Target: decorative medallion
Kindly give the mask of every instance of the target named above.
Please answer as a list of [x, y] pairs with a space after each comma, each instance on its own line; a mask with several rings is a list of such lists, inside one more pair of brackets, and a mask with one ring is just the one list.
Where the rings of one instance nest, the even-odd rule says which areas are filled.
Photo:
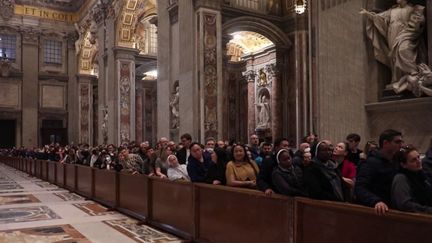
[[7, 21], [8, 20], [13, 17], [14, 13], [14, 10], [15, 0], [0, 0], [0, 14], [3, 19]]

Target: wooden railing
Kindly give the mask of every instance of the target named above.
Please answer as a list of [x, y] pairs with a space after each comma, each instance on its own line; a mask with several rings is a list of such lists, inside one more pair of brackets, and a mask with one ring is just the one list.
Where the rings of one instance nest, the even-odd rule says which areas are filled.
[[173, 182], [143, 175], [136, 175], [96, 169], [84, 166], [37, 160], [5, 157], [0, 157], [0, 162], [39, 178], [44, 179], [112, 208], [181, 237], [199, 242], [293, 242], [299, 243], [320, 242], [384, 243], [405, 242], [429, 242], [432, 217], [427, 215], [412, 214], [391, 210], [386, 216], [377, 216], [373, 209], [352, 204], [321, 201], [304, 198], [293, 198], [277, 195], [268, 197], [256, 191], [188, 182]]

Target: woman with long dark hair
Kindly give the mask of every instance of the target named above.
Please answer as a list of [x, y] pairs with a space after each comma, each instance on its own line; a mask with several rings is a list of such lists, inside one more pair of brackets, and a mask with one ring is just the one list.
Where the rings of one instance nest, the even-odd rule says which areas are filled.
[[228, 162], [226, 169], [226, 178], [228, 186], [239, 187], [256, 188], [256, 184], [257, 174], [259, 173], [259, 169], [257, 165], [254, 161], [249, 159], [246, 149], [243, 145], [238, 144], [233, 146], [232, 151], [232, 161]]
[[413, 212], [432, 213], [432, 186], [430, 181], [422, 169], [422, 164], [420, 160], [420, 156], [417, 149], [410, 145], [409, 145], [402, 148], [395, 156], [395, 160], [399, 163], [400, 167], [398, 174], [394, 177], [392, 185], [391, 195], [393, 207], [402, 211]]

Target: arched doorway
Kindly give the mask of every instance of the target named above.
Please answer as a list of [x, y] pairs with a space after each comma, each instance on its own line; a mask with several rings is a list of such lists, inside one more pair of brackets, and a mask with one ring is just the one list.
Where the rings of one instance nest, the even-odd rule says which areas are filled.
[[265, 20], [252, 17], [239, 17], [226, 22], [223, 27], [223, 47], [225, 47], [225, 56], [223, 66], [224, 83], [223, 87], [225, 112], [224, 116], [224, 137], [246, 142], [250, 134], [255, 133], [262, 139], [269, 140], [285, 135], [282, 128], [286, 106], [282, 100], [282, 96], [284, 92], [284, 74], [279, 69], [285, 69], [286, 53], [291, 44], [283, 32], [276, 26]]

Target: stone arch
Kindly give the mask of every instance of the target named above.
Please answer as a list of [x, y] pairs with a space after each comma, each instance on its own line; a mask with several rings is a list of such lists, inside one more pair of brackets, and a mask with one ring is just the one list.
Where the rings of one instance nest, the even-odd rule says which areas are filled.
[[[264, 119], [256, 127], [255, 121], [257, 117], [255, 105], [260, 94], [258, 89], [253, 91], [252, 85], [248, 85], [248, 94], [253, 92], [252, 99], [248, 99], [248, 114], [254, 114], [249, 117], [247, 127], [249, 133], [256, 132], [261, 137], [267, 137], [274, 138], [283, 134], [283, 129], [282, 125], [286, 119], [283, 111], [287, 109], [288, 105], [283, 99], [283, 90], [287, 90], [287, 72], [281, 72], [278, 70], [285, 70], [287, 64], [289, 50], [291, 49], [292, 44], [287, 35], [276, 25], [266, 20], [250, 16], [244, 16], [236, 18], [230, 19], [223, 24], [222, 30], [222, 34], [225, 40], [229, 39], [231, 33], [243, 31], [253, 32], [262, 35], [274, 44], [274, 49], [272, 50], [275, 54], [275, 60], [274, 69], [272, 75], [271, 89], [268, 96], [265, 97], [271, 99], [265, 103], [266, 114], [261, 114]], [[271, 114], [270, 111], [278, 111]]]
[[266, 37], [274, 43], [276, 47], [286, 49], [290, 48], [292, 44], [284, 32], [278, 27], [270, 22], [266, 20], [254, 17], [246, 16], [235, 18], [228, 21], [223, 24], [223, 29], [222, 31], [224, 36], [228, 35], [230, 32], [243, 31], [249, 31], [258, 33]]
[[140, 50], [140, 54], [155, 55], [157, 51], [157, 42], [155, 43], [151, 42], [157, 37], [157, 26], [155, 25], [157, 20], [157, 14], [154, 10], [156, 9], [150, 9], [150, 11], [146, 11], [138, 15], [134, 30], [134, 47]]
[[135, 48], [134, 38], [135, 40], [135, 29], [141, 17], [151, 14], [156, 14], [157, 9], [156, 6], [156, 2], [151, 0], [126, 0], [118, 16], [117, 21], [117, 32], [116, 45], [131, 48]]

